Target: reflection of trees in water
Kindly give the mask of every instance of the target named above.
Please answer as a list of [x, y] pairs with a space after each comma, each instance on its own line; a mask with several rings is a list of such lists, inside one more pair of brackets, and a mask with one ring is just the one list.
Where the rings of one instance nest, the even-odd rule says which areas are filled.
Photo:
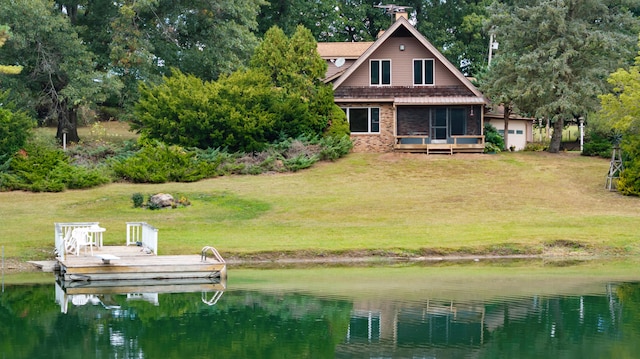
[[210, 352], [216, 357], [353, 357], [383, 354], [403, 357], [422, 354], [440, 357], [558, 357], [564, 355], [598, 357], [633, 357], [640, 348], [637, 339], [640, 335], [640, 283], [608, 285], [605, 293], [600, 295], [511, 298], [487, 303], [431, 301], [420, 303], [385, 303], [387, 307], [363, 308], [346, 301], [291, 293], [236, 292], [228, 290], [214, 307], [203, 304], [200, 293], [159, 294], [158, 305], [145, 301], [127, 301], [126, 295], [114, 295], [105, 299], [117, 309], [107, 310], [102, 306], [90, 304], [71, 308], [63, 315], [55, 302], [51, 286], [12, 286], [0, 295], [0, 358], [82, 357], [89, 353], [97, 353], [95, 357], [149, 357], [171, 358], [200, 357]]
[[[623, 284], [619, 285], [607, 285], [605, 295], [509, 298], [485, 304], [458, 302], [429, 302], [409, 307], [399, 302], [397, 307], [374, 311], [361, 310], [352, 314], [349, 337], [339, 349], [340, 357], [347, 357], [356, 352], [366, 352], [371, 355], [404, 356], [409, 352], [417, 356], [460, 357], [474, 356], [483, 357], [512, 357], [516, 358], [560, 357], [562, 353], [582, 353], [579, 357], [593, 357], [591, 353], [596, 353], [596, 357], [612, 357], [614, 346], [618, 351], [619, 337], [629, 338], [620, 345], [628, 350], [637, 348], [634, 339], [640, 328], [640, 284]], [[629, 305], [637, 308], [633, 314], [624, 309]], [[627, 322], [635, 329], [628, 331], [624, 326]], [[619, 295], [622, 287], [628, 294], [624, 296]]]
[[[268, 294], [256, 292], [225, 292], [224, 297], [213, 307], [202, 302], [200, 293], [159, 294], [159, 306], [145, 301], [127, 301], [126, 295], [113, 295], [106, 299], [117, 309], [107, 310], [101, 305], [86, 305], [69, 308], [67, 315], [60, 313], [60, 307], [54, 302], [52, 285], [40, 287], [13, 287], [0, 296], [0, 357], [22, 358], [85, 357], [90, 353], [100, 353], [95, 357], [154, 358], [178, 358], [201, 357], [233, 358], [259, 357], [263, 358], [332, 357], [336, 346], [345, 336], [352, 305], [346, 301], [328, 300], [300, 294]], [[29, 300], [21, 301], [27, 295]]]

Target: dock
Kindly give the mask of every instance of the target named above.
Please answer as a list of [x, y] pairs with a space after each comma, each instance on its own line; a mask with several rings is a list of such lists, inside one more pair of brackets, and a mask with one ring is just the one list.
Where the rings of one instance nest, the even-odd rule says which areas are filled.
[[105, 231], [97, 222], [76, 223], [55, 223], [57, 262], [57, 274], [60, 281], [65, 282], [176, 280], [226, 278], [226, 264], [215, 248], [208, 246], [203, 248], [199, 254], [185, 255], [157, 255], [157, 229], [143, 222], [128, 222], [125, 246], [102, 246], [102, 236]]

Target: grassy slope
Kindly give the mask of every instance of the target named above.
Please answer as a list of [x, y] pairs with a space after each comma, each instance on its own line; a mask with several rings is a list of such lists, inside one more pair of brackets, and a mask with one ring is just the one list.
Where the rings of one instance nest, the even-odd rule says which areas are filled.
[[[124, 243], [125, 221], [145, 221], [159, 228], [160, 254], [197, 253], [205, 245], [215, 245], [224, 256], [270, 252], [305, 251], [312, 254], [327, 254], [350, 250], [385, 250], [412, 255], [434, 253], [505, 253], [555, 251], [545, 246], [553, 242], [569, 244], [569, 249], [579, 252], [640, 254], [640, 235], [637, 230], [640, 219], [640, 200], [603, 190], [609, 161], [575, 155], [518, 152], [495, 155], [432, 156], [401, 154], [353, 154], [335, 163], [323, 163], [300, 173], [253, 176], [229, 176], [192, 183], [174, 183], [155, 185], [113, 184], [89, 190], [37, 194], [18, 192], [0, 193], [0, 246], [5, 246], [5, 256], [26, 259], [51, 258], [54, 222], [98, 221], [108, 230], [104, 237], [107, 245]], [[137, 191], [146, 195], [162, 192], [190, 198], [192, 207], [155, 211], [132, 208], [131, 195]], [[557, 249], [566, 254], [567, 247]]]

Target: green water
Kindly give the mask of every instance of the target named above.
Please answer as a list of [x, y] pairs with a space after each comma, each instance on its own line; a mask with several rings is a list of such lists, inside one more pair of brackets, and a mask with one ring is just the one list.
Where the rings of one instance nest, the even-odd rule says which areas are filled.
[[581, 263], [486, 263], [431, 265], [394, 265], [340, 268], [335, 267], [230, 269], [224, 291], [216, 291], [221, 285], [198, 287], [179, 285], [136, 288], [137, 292], [120, 292], [117, 288], [101, 289], [102, 294], [82, 294], [82, 289], [59, 287], [52, 281], [36, 285], [5, 285], [0, 295], [0, 358], [378, 358], [638, 358], [640, 351], [640, 272], [634, 261], [609, 265], [597, 262]]

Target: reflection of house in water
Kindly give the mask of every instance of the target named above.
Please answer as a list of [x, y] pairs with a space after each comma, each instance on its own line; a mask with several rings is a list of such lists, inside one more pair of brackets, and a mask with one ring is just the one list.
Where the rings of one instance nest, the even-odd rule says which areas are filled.
[[377, 305], [373, 303], [356, 303], [350, 322], [347, 339], [348, 343], [366, 342], [371, 343], [385, 341], [390, 341], [399, 345], [444, 344], [448, 345], [457, 344], [477, 345], [482, 343], [483, 335], [482, 328], [485, 314], [483, 305], [454, 304], [453, 302], [427, 301], [424, 306], [413, 306]]
[[472, 352], [481, 352], [494, 345], [505, 344], [497, 338], [510, 337], [508, 333], [525, 332], [533, 338], [551, 338], [568, 340], [577, 333], [599, 333], [612, 336], [619, 335], [622, 308], [611, 285], [607, 285], [607, 295], [552, 297], [533, 296], [526, 298], [521, 297], [495, 303], [443, 301], [428, 300], [422, 303], [387, 302], [383, 300], [362, 302], [355, 301], [345, 341], [336, 348], [336, 358], [373, 357], [414, 357], [418, 356], [446, 358], [469, 357]]

